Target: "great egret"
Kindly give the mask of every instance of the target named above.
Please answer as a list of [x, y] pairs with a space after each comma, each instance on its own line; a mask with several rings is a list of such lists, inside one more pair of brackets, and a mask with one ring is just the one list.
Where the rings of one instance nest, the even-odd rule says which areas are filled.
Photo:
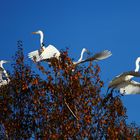
[[136, 60], [135, 65], [136, 63], [136, 66], [135, 71], [125, 72], [121, 74], [120, 75], [115, 77], [109, 84], [108, 89], [112, 88], [113, 89], [117, 89], [121, 92], [120, 93], [127, 95], [128, 94], [135, 94], [140, 93], [140, 83], [137, 82], [131, 79], [134, 77], [140, 77], [139, 68], [140, 57], [139, 56]]
[[49, 60], [51, 58], [56, 57], [58, 59], [60, 55], [60, 52], [52, 45], [48, 45], [46, 48], [43, 42], [44, 36], [43, 32], [40, 30], [36, 32], [33, 32], [33, 34], [39, 34], [40, 36], [40, 46], [41, 46], [40, 50], [38, 50], [28, 53], [28, 57], [32, 60], [35, 60], [37, 62], [45, 60]]
[[1, 60], [0, 63], [0, 87], [3, 85], [5, 85], [9, 83], [10, 81], [10, 80], [6, 71], [3, 66], [3, 64], [8, 62], [9, 61]]
[[80, 59], [76, 62], [73, 62], [73, 64], [77, 65], [85, 62], [92, 61], [96, 61], [105, 59], [111, 56], [112, 55], [111, 51], [106, 50], [95, 54], [93, 56], [83, 60], [83, 56], [84, 52], [88, 51], [84, 48], [82, 49], [84, 50], [82, 50]]

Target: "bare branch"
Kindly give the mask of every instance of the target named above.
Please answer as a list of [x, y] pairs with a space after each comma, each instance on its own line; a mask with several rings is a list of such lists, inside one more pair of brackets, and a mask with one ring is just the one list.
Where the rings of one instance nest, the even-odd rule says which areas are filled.
[[64, 99], [64, 102], [69, 110], [76, 119], [77, 120], [78, 120], [77, 116], [76, 116], [69, 106], [66, 101], [66, 99]]

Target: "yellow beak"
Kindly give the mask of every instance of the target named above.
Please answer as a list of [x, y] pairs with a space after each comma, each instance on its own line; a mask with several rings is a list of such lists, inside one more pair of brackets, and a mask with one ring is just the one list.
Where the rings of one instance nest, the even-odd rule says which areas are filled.
[[36, 32], [32, 32], [32, 34], [38, 34]]

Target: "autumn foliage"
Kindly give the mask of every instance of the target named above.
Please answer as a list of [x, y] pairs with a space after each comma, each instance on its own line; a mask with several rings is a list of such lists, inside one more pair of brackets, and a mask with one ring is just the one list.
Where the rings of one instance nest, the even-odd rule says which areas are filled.
[[116, 95], [112, 92], [106, 95], [106, 91], [101, 92], [101, 88], [104, 86], [104, 82], [100, 78], [100, 67], [95, 63], [89, 63], [85, 65], [76, 66], [72, 63], [72, 59], [68, 55], [68, 51], [62, 51], [60, 59], [58, 60], [54, 58], [50, 60], [49, 65], [48, 62], [33, 63], [39, 71], [40, 71], [41, 75], [37, 74], [36, 70], [33, 71], [29, 64], [25, 63], [25, 59], [22, 47], [22, 42], [18, 42], [18, 49], [13, 59], [12, 69], [9, 74], [11, 80], [9, 84], [0, 88], [0, 139], [35, 139], [46, 140], [50, 139], [52, 140], [61, 139], [59, 140], [68, 139], [76, 139], [80, 140], [84, 139], [99, 140], [103, 139], [112, 140], [123, 140], [140, 139], [139, 129], [135, 126], [129, 125], [126, 124], [127, 115], [126, 117], [126, 109], [123, 105], [120, 95]]

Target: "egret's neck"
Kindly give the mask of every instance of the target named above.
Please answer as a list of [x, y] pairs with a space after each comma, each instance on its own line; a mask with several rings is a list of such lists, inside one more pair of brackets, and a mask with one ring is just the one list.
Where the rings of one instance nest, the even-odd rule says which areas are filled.
[[44, 37], [43, 33], [40, 33], [40, 44], [42, 47]]
[[0, 66], [0, 67], [4, 69], [3, 67], [3, 63], [1, 61]]
[[84, 50], [82, 50], [80, 57], [78, 61], [78, 62], [82, 61], [84, 52], [86, 51]]
[[[138, 72], [139, 70], [139, 59], [137, 59], [135, 64], [136, 64], [135, 72]], [[134, 77], [135, 76], [127, 76], [127, 79], [130, 79]]]
[[135, 72], [138, 72], [139, 70], [139, 61], [140, 60], [136, 61], [136, 65]]
[[7, 79], [7, 82], [10, 82], [9, 76], [5, 69], [4, 69], [3, 73], [4, 73]]

